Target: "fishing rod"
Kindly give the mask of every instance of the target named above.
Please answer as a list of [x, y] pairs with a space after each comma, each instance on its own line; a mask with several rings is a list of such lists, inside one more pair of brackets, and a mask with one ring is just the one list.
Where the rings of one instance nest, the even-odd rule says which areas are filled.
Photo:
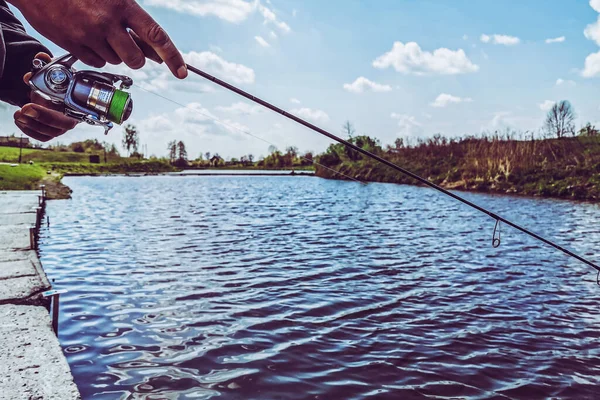
[[493, 235], [492, 244], [494, 248], [499, 247], [501, 242], [500, 235], [500, 222], [512, 227], [536, 239], [593, 268], [598, 272], [597, 282], [600, 286], [600, 266], [554, 242], [543, 237], [495, 213], [445, 189], [438, 185], [406, 169], [383, 158], [319, 127], [284, 110], [241, 89], [199, 69], [191, 65], [187, 64], [188, 70], [220, 86], [281, 115], [316, 132], [348, 147], [399, 172], [456, 200], [487, 215], [496, 221]]

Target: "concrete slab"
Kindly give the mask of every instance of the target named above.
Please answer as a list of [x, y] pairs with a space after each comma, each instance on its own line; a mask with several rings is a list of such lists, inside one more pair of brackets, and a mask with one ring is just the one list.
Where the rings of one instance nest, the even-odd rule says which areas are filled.
[[0, 309], [0, 398], [5, 399], [23, 400], [38, 399], [81, 399], [80, 395], [72, 377], [69, 366], [63, 354], [59, 343], [51, 328], [49, 315], [44, 308], [32, 306], [2, 305]]
[[31, 248], [29, 228], [36, 223], [36, 209], [39, 205], [40, 191], [0, 192], [0, 399], [52, 399], [63, 400], [80, 399], [80, 395], [71, 375], [70, 370], [59, 343], [52, 329], [47, 308], [50, 300], [42, 298], [41, 293], [52, 288], [35, 251]]

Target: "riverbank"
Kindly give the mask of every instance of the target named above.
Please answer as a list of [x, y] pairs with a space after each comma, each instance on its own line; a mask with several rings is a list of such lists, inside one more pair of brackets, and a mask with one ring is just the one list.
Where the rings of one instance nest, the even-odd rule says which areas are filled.
[[[361, 146], [447, 189], [462, 190], [490, 193], [500, 193], [594, 201], [600, 201], [600, 137], [581, 137], [538, 140], [517, 140], [494, 138], [471, 138], [456, 140], [436, 137], [410, 147], [399, 145], [384, 150], [378, 142], [369, 138], [360, 140]], [[415, 184], [414, 180], [384, 165], [372, 161], [353, 151], [349, 151], [338, 145], [332, 145], [325, 154], [318, 157], [318, 162], [327, 167], [316, 166], [316, 176], [330, 179], [348, 179], [338, 172], [362, 181]]]
[[49, 304], [42, 294], [51, 287], [35, 250], [37, 243], [31, 231], [32, 226], [39, 228], [45, 199], [40, 199], [41, 191], [37, 191], [0, 191], [0, 393], [2, 398], [13, 399], [79, 399], [80, 395], [76, 386], [58, 340], [52, 329], [48, 308]]

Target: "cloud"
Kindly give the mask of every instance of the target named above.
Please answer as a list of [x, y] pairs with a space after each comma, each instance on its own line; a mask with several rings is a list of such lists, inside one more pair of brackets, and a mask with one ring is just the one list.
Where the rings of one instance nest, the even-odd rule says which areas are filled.
[[252, 105], [245, 102], [238, 102], [226, 107], [222, 106], [216, 107], [216, 110], [232, 114], [245, 115], [252, 115], [257, 114], [263, 111], [263, 107], [256, 105]]
[[366, 91], [379, 92], [388, 92], [392, 90], [392, 86], [380, 84], [361, 76], [362, 77], [357, 78], [353, 83], [349, 84], [344, 84], [343, 87], [346, 91], [353, 93], [362, 93]]
[[265, 25], [269, 24], [269, 23], [274, 25], [278, 28], [284, 33], [288, 33], [292, 30], [287, 23], [278, 20], [274, 12], [268, 8], [257, 2], [258, 11], [263, 15]]
[[210, 73], [217, 75], [221, 78], [240, 84], [244, 83], [249, 84], [254, 83], [255, 79], [255, 75], [254, 70], [241, 64], [229, 62], [214, 53], [206, 51], [200, 53], [192, 51], [183, 55], [186, 62], [194, 66], [205, 70]]
[[423, 133], [423, 127], [421, 123], [417, 121], [415, 117], [411, 115], [405, 114], [392, 113], [390, 116], [398, 121], [398, 125], [400, 129], [399, 134], [411, 136], [415, 136], [419, 135]]
[[447, 106], [452, 103], [456, 104], [470, 102], [474, 101], [470, 98], [463, 98], [444, 93], [441, 93], [435, 100], [435, 101], [430, 104], [432, 107], [443, 108]]
[[290, 102], [296, 104], [301, 104], [301, 101], [296, 98], [290, 98]]
[[261, 46], [266, 48], [271, 46], [270, 45], [265, 39], [260, 36], [255, 36], [255, 39], [259, 44]]
[[545, 42], [546, 44], [559, 43], [565, 42], [566, 38], [565, 36], [560, 36], [562, 37], [550, 38], [546, 39]]
[[278, 37], [276, 33], [274, 31], [270, 31], [270, 35], [272, 39], [277, 39]]
[[274, 12], [257, 0], [253, 1], [237, 0], [144, 0], [144, 4], [149, 6], [166, 8], [177, 12], [202, 17], [213, 16], [228, 22], [238, 24], [248, 19], [253, 13], [258, 12], [263, 16], [265, 24], [272, 24], [285, 33], [291, 32], [291, 28], [284, 22], [279, 20]]
[[600, 13], [600, 0], [590, 0], [589, 4], [596, 12]]
[[556, 103], [555, 101], [547, 100], [546, 99], [543, 103], [539, 104], [539, 106], [540, 110], [545, 111], [549, 111]]
[[291, 113], [303, 118], [316, 122], [322, 122], [320, 123], [326, 122], [330, 120], [328, 114], [321, 110], [315, 110], [308, 108], [300, 108], [291, 110]]
[[488, 35], [483, 33], [480, 37], [480, 41], [484, 43], [490, 43], [501, 45], [509, 46], [516, 45], [520, 43], [520, 39], [517, 37], [506, 35], [498, 34]]
[[598, 45], [600, 45], [600, 15], [597, 20], [594, 23], [587, 25], [584, 31], [584, 36], [588, 39], [593, 41]]
[[600, 52], [590, 54], [586, 57], [583, 71], [581, 73], [582, 76], [588, 78], [594, 77], [600, 75]]
[[144, 0], [144, 4], [148, 6], [161, 7], [173, 10], [182, 13], [203, 17], [210, 16], [214, 16], [231, 23], [239, 23], [244, 21], [255, 11], [256, 7], [254, 3], [241, 0]]
[[560, 78], [556, 80], [556, 86], [567, 86], [572, 87], [576, 86], [576, 82], [575, 82], [571, 80], [564, 80]]
[[468, 73], [472, 73], [478, 71], [479, 67], [471, 62], [462, 49], [454, 51], [446, 48], [440, 48], [433, 51], [434, 52], [423, 51], [417, 43], [411, 42], [405, 44], [399, 41], [394, 43], [392, 49], [388, 52], [382, 55], [373, 61], [373, 67], [381, 69], [392, 67], [397, 71], [406, 74], [415, 74], [419, 75], [428, 74], [451, 75]]

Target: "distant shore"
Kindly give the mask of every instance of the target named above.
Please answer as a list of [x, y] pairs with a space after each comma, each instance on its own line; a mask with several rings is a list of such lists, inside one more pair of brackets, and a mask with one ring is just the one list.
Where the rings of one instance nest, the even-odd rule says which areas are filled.
[[[600, 137], [579, 136], [570, 138], [535, 140], [518, 140], [494, 138], [470, 138], [459, 140], [449, 140], [441, 137], [433, 138], [410, 147], [400, 146], [383, 149], [374, 139], [370, 143], [370, 150], [446, 189], [490, 193], [591, 201], [600, 202]], [[345, 179], [349, 177], [366, 182], [381, 182], [417, 185], [413, 179], [384, 165], [372, 161], [357, 153], [332, 145], [325, 154], [318, 157], [318, 162], [325, 166], [316, 165], [316, 176], [329, 179]]]

